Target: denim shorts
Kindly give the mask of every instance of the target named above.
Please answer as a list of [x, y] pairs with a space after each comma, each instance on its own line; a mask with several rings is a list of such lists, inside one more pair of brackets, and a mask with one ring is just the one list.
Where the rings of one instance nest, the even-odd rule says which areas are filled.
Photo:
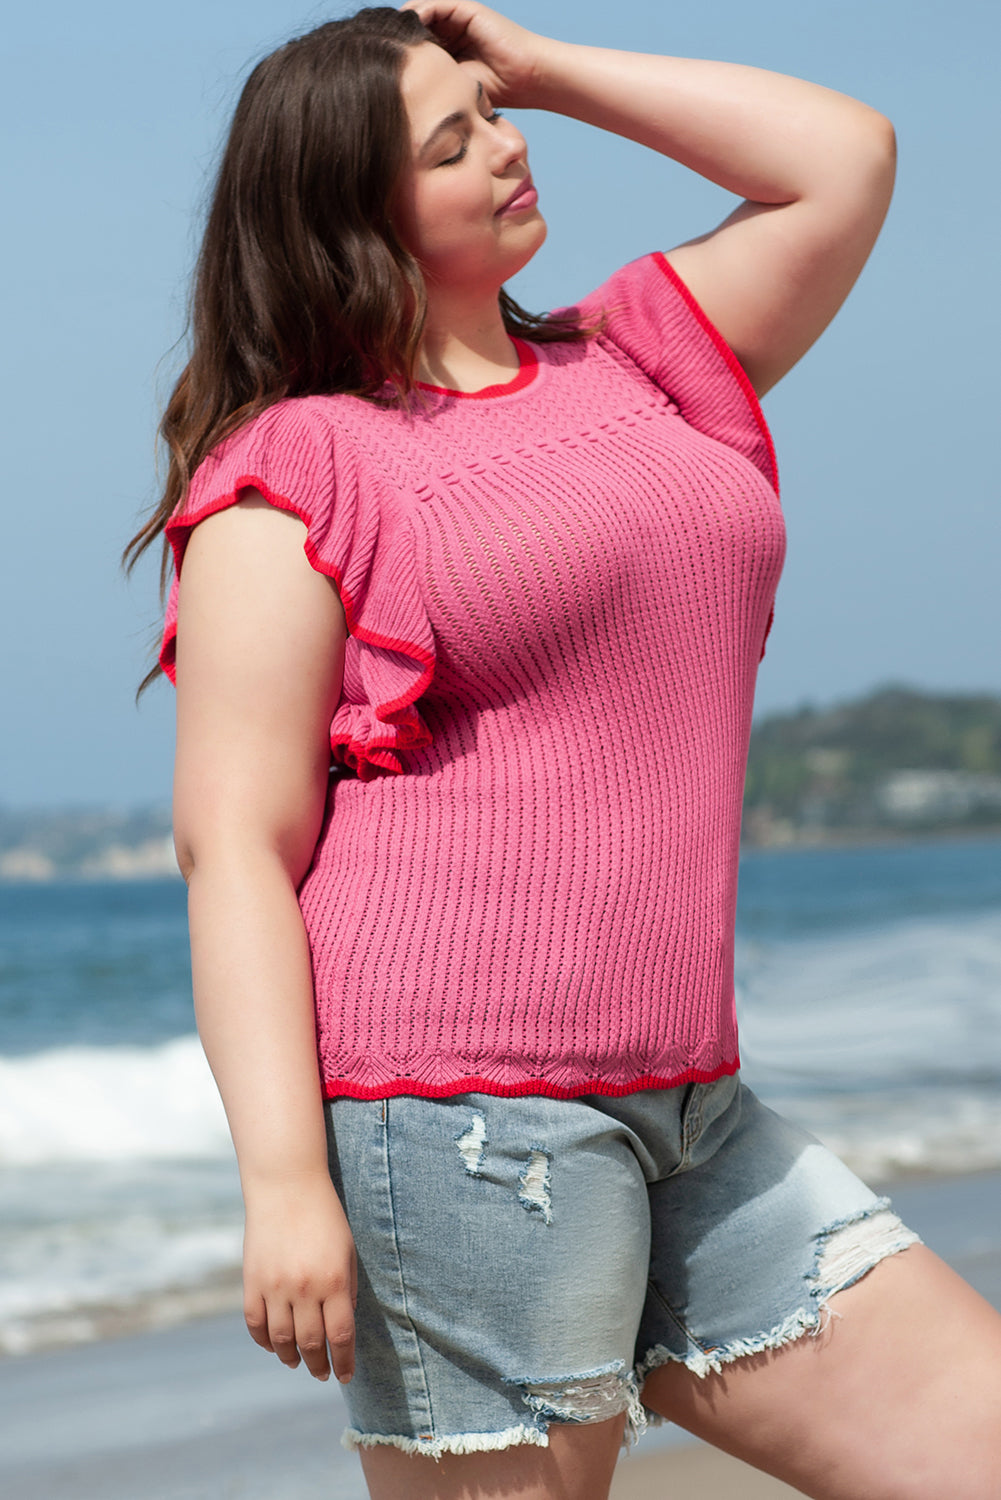
[[473, 1093], [436, 1100], [408, 1096], [372, 1101], [335, 1099], [326, 1106], [331, 1172], [352, 1226], [359, 1262], [356, 1375], [345, 1390], [351, 1424], [344, 1440], [348, 1447], [386, 1443], [432, 1456], [546, 1443], [549, 1423], [598, 1421], [627, 1412], [627, 1438], [646, 1425], [640, 1394], [647, 1371], [673, 1360], [702, 1376], [746, 1354], [776, 1347], [823, 1326], [829, 1297], [917, 1238], [831, 1151], [763, 1105], [734, 1075], [714, 1081], [612, 1097], [512, 1098]]

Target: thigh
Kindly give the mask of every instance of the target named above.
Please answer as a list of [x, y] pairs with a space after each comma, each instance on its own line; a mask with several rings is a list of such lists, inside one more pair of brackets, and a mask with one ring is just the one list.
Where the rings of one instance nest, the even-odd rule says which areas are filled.
[[887, 1199], [879, 1198], [819, 1142], [769, 1110], [741, 1086], [715, 1116], [680, 1171], [651, 1186], [651, 1286], [636, 1350], [645, 1406], [820, 1500], [994, 1500], [1001, 1492], [1001, 1317], [900, 1223]]
[[646, 1184], [625, 1131], [579, 1100], [509, 1099], [478, 1094], [431, 1100], [408, 1096], [373, 1102], [337, 1100], [329, 1106], [331, 1169], [355, 1236], [359, 1266], [356, 1375], [345, 1392], [351, 1419], [348, 1443], [368, 1450], [386, 1446], [427, 1458], [547, 1444], [550, 1424], [603, 1422], [624, 1413], [642, 1423], [631, 1359], [645, 1291], [650, 1236]]
[[620, 1449], [624, 1416], [594, 1424], [550, 1426], [547, 1447], [520, 1446], [497, 1452], [444, 1456], [436, 1460], [423, 1456], [402, 1454], [398, 1448], [384, 1446], [362, 1450], [362, 1464], [372, 1500], [502, 1500], [509, 1496], [521, 1500], [606, 1500]]

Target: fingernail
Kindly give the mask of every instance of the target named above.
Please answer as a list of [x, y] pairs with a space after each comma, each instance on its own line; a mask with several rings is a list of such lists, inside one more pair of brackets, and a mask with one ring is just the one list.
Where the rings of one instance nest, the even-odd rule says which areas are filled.
[[352, 1374], [346, 1374], [337, 1376], [339, 1383], [345, 1384], [349, 1383], [352, 1378]]

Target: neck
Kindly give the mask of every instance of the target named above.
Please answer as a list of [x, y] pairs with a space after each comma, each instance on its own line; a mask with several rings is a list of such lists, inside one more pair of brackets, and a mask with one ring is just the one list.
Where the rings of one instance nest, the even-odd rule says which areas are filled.
[[418, 378], [427, 383], [461, 391], [473, 391], [508, 380], [520, 368], [517, 353], [504, 326], [496, 296], [488, 302], [462, 303], [456, 299], [439, 296], [430, 301], [418, 368]]

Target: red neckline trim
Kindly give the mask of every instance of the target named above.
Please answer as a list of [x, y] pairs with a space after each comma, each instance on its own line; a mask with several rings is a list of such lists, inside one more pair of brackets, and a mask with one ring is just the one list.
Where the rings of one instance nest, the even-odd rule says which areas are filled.
[[416, 381], [419, 388], [428, 392], [460, 399], [490, 399], [511, 394], [529, 385], [534, 379], [538, 371], [539, 363], [535, 349], [527, 342], [512, 336], [511, 340], [519, 357], [519, 370], [516, 376], [509, 382], [491, 385], [476, 391], [467, 392]]

